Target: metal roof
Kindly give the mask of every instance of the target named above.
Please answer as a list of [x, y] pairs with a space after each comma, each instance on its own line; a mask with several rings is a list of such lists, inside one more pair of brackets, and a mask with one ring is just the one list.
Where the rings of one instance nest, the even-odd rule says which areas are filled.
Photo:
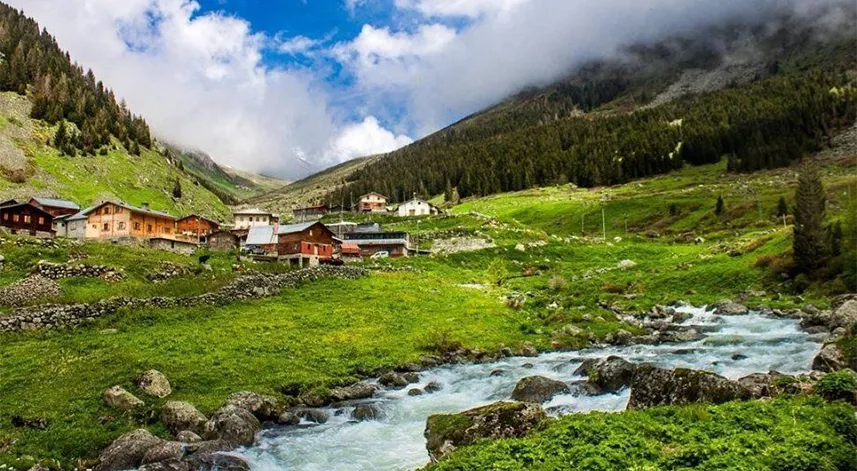
[[107, 201], [91, 209], [94, 209], [102, 207], [107, 204], [113, 204], [121, 207], [133, 212], [148, 214], [154, 215], [171, 219], [176, 220], [177, 218], [167, 213], [150, 209], [139, 208], [121, 201], [118, 202], [114, 201]]
[[285, 225], [279, 226], [277, 233], [278, 235], [295, 233], [298, 232], [302, 232], [315, 225], [319, 222], [308, 222], [306, 223], [295, 224]]
[[405, 239], [377, 239], [373, 240], [348, 240], [347, 243], [350, 244], [354, 244], [359, 246], [390, 245], [408, 245], [408, 241]]
[[267, 245], [276, 243], [274, 226], [254, 226], [249, 229], [246, 241], [246, 245]]
[[70, 201], [60, 199], [48, 198], [36, 197], [31, 198], [40, 204], [40, 205], [45, 206], [60, 208], [80, 210], [80, 206]]
[[233, 215], [267, 215], [272, 216], [273, 214], [269, 212], [256, 208], [251, 208], [249, 209], [233, 211]]
[[93, 211], [96, 207], [97, 206], [92, 206], [72, 215], [67, 218], [67, 221], [87, 219], [88, 218], [88, 214]]

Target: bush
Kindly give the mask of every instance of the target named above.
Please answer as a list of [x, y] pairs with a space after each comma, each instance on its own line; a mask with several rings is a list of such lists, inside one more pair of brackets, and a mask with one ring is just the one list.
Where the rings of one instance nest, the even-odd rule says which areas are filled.
[[757, 258], [755, 265], [758, 268], [767, 268], [773, 265], [777, 259], [777, 255], [766, 255]]
[[451, 333], [446, 330], [437, 330], [427, 333], [420, 347], [424, 350], [437, 354], [445, 354], [454, 352], [463, 348], [463, 344], [459, 340], [453, 339]]
[[566, 280], [562, 276], [558, 275], [554, 275], [548, 282], [548, 286], [550, 290], [557, 291], [562, 290], [566, 285]]
[[843, 400], [850, 403], [857, 404], [857, 373], [850, 370], [843, 370], [832, 373], [826, 375], [815, 385], [814, 392], [817, 395], [829, 401]]

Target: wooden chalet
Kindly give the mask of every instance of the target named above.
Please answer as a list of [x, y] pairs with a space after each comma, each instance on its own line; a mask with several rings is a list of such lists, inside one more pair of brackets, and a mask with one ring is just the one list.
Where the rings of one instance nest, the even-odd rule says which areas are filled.
[[359, 247], [360, 256], [365, 257], [371, 256], [378, 252], [388, 252], [389, 256], [394, 258], [408, 256], [410, 249], [410, 241], [408, 233], [404, 232], [353, 232], [345, 235], [343, 244], [355, 245]]
[[32, 205], [37, 207], [49, 213], [55, 217], [73, 215], [81, 211], [80, 206], [70, 201], [52, 198], [32, 197], [28, 202]]
[[205, 243], [208, 236], [220, 230], [220, 226], [219, 222], [194, 214], [178, 219], [176, 225], [177, 233], [180, 237], [186, 240], [198, 243]]
[[175, 239], [175, 226], [176, 218], [166, 213], [150, 209], [146, 203], [140, 208], [121, 202], [105, 202], [89, 212], [87, 219], [86, 239], [120, 239], [125, 238], [148, 239], [156, 237], [162, 238]]
[[318, 222], [280, 226], [277, 230], [277, 253], [280, 260], [286, 260], [290, 263], [304, 267], [317, 265], [323, 260], [328, 260], [333, 257], [335, 242], [333, 233], [325, 226]]
[[388, 198], [385, 196], [375, 192], [371, 192], [361, 196], [354, 208], [356, 212], [364, 213], [381, 212], [385, 212], [387, 209], [387, 204]]
[[27, 234], [35, 236], [53, 236], [54, 232], [52, 224], [53, 220], [53, 215], [42, 209], [27, 202], [28, 203], [18, 203], [0, 207], [0, 226], [15, 234]]

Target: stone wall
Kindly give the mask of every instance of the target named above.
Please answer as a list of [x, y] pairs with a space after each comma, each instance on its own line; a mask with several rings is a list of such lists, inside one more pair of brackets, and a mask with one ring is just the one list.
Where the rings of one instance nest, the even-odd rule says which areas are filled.
[[40, 261], [36, 268], [36, 273], [46, 278], [54, 280], [73, 277], [79, 277], [102, 278], [113, 280], [121, 279], [125, 275], [120, 271], [115, 270], [103, 265], [75, 264], [55, 263], [44, 261]]
[[275, 295], [285, 288], [293, 288], [302, 283], [324, 278], [355, 279], [366, 275], [367, 271], [358, 267], [321, 266], [282, 274], [255, 274], [242, 276], [220, 290], [196, 296], [182, 298], [160, 297], [142, 299], [136, 298], [111, 298], [88, 304], [59, 305], [55, 304], [30, 307], [17, 310], [7, 317], [0, 317], [0, 332], [15, 332], [27, 330], [52, 329], [76, 326], [124, 308], [131, 309], [185, 307], [204, 305], [224, 305], [235, 301], [267, 297]]

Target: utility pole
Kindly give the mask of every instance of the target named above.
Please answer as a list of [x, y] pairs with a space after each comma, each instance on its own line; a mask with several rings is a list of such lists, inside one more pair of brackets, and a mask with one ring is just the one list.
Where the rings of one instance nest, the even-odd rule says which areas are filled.
[[605, 209], [603, 205], [602, 206], [602, 218], [603, 238], [606, 243], [607, 238], [606, 233], [606, 220]]

